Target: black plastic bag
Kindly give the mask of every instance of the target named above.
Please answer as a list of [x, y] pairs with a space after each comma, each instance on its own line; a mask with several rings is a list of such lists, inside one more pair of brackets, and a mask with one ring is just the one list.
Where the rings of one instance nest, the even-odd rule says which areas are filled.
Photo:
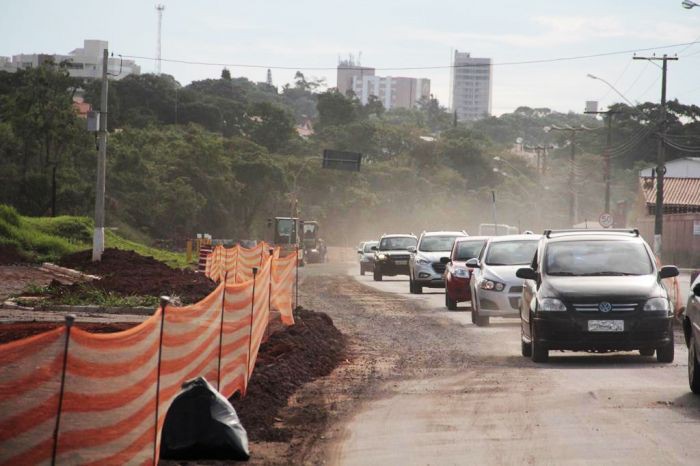
[[175, 398], [165, 418], [161, 441], [161, 458], [176, 460], [211, 459], [224, 459], [246, 461], [250, 458], [247, 434], [230, 402], [208, 383], [204, 377], [198, 377], [183, 384], [181, 393]]

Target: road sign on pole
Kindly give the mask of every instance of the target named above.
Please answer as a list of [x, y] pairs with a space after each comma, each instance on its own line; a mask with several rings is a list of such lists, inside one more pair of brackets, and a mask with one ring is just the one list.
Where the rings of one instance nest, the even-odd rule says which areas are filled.
[[614, 219], [612, 214], [608, 213], [602, 213], [599, 218], [599, 223], [602, 227], [607, 228], [608, 228], [612, 227], [614, 223]]
[[360, 153], [332, 150], [325, 149], [323, 155], [322, 168], [331, 169], [350, 171], [360, 171], [360, 169], [362, 154]]

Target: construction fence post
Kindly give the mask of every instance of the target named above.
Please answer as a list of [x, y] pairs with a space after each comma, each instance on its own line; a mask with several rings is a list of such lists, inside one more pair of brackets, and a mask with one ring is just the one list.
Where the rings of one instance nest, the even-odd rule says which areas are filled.
[[252, 271], [253, 273], [253, 285], [252, 296], [251, 309], [250, 320], [249, 341], [249, 345], [246, 378], [246, 391], [247, 389], [247, 384], [250, 372], [250, 367], [252, 348], [252, 337], [254, 321], [255, 299], [256, 283], [256, 279], [259, 268], [253, 267]]
[[157, 369], [156, 391], [155, 404], [154, 442], [153, 453], [153, 465], [156, 466], [156, 460], [158, 456], [157, 451], [158, 443], [157, 441], [159, 429], [159, 419], [160, 387], [162, 354], [164, 327], [165, 315], [167, 306], [170, 302], [170, 298], [167, 296], [160, 296], [161, 316], [159, 342], [158, 348]]
[[52, 458], [51, 462], [52, 466], [56, 464], [56, 459], [58, 451], [58, 440], [59, 436], [62, 405], [64, 396], [66, 372], [69, 346], [71, 329], [75, 320], [75, 315], [71, 314], [65, 316], [65, 320], [66, 332], [62, 368], [60, 387], [57, 411], [56, 421], [53, 434], [53, 439]]
[[223, 337], [224, 317], [225, 305], [226, 289], [227, 283], [228, 271], [226, 271], [224, 275], [224, 285], [222, 294], [221, 307], [220, 329], [219, 342], [218, 364], [217, 373], [217, 390], [221, 392], [221, 368]]

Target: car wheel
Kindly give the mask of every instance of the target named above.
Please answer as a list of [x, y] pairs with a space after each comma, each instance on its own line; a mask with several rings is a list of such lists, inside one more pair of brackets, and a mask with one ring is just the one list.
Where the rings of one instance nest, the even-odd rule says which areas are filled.
[[544, 363], [548, 361], [549, 355], [549, 351], [542, 343], [538, 342], [536, 333], [535, 332], [534, 325], [531, 325], [531, 358], [533, 362], [538, 363]]
[[375, 269], [373, 273], [373, 277], [374, 281], [382, 281], [382, 275], [381, 270], [375, 267]]
[[457, 310], [457, 301], [451, 298], [449, 295], [448, 291], [446, 289], [445, 294], [445, 305], [448, 310], [453, 311]]
[[363, 276], [365, 275], [365, 271], [364, 267], [360, 266], [360, 275]]
[[655, 349], [651, 348], [652, 349], [646, 348], [644, 349], [640, 349], [639, 352], [641, 356], [644, 356], [649, 357], [654, 355], [655, 351]]
[[488, 326], [490, 322], [490, 320], [488, 316], [481, 316], [478, 309], [474, 308], [472, 311], [472, 322], [479, 327]]
[[691, 336], [689, 343], [688, 352], [688, 372], [689, 384], [691, 391], [695, 394], [700, 394], [700, 364], [698, 361], [694, 338]]
[[415, 294], [422, 294], [423, 288], [422, 286], [416, 283], [414, 285], [414, 290]]
[[673, 339], [667, 344], [662, 347], [657, 348], [656, 351], [657, 361], [660, 363], [672, 363], [674, 359], [674, 355], [675, 347]]
[[415, 287], [414, 282], [411, 275], [409, 273], [409, 291], [411, 294], [415, 294]]

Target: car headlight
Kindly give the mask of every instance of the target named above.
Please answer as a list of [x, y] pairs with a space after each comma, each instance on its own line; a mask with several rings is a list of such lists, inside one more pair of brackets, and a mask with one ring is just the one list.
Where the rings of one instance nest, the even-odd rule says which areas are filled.
[[669, 301], [665, 298], [659, 297], [655, 297], [657, 298], [652, 298], [647, 300], [644, 306], [643, 310], [646, 311], [653, 311], [651, 312], [657, 311], [657, 312], [661, 311], [670, 312], [670, 306]]
[[381, 261], [386, 260], [387, 256], [384, 254], [380, 254], [378, 255], [377, 256], [377, 260]]
[[456, 277], [463, 278], [467, 278], [469, 277], [469, 273], [467, 269], [463, 268], [459, 267], [461, 268], [455, 268], [453, 271], [453, 275]]
[[487, 279], [484, 279], [480, 284], [480, 288], [484, 290], [495, 291], [503, 291], [505, 288], [505, 284]]
[[538, 311], [547, 312], [555, 312], [566, 311], [566, 307], [562, 301], [558, 299], [554, 298], [541, 298], [539, 301], [539, 305], [537, 309]]
[[424, 258], [419, 258], [415, 261], [419, 264], [422, 265], [430, 265], [431, 263], [432, 262]]

